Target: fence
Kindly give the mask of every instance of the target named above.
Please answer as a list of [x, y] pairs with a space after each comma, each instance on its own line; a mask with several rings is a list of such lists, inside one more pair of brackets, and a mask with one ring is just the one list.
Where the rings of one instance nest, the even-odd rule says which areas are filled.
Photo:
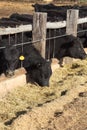
[[[46, 29], [57, 29], [66, 27], [66, 33], [67, 35], [71, 34], [75, 36], [77, 36], [77, 28], [78, 24], [86, 23], [87, 21], [87, 17], [78, 19], [79, 15], [79, 10], [69, 9], [71, 10], [67, 10], [67, 20], [65, 21], [50, 23], [52, 22], [47, 22], [47, 14], [45, 13], [34, 13], [33, 18], [33, 25], [21, 25], [15, 28], [7, 27], [9, 28], [0, 28], [0, 35], [7, 35], [14, 34], [22, 32], [25, 32], [32, 31], [32, 42], [39, 42], [40, 44], [39, 48], [36, 46], [38, 45], [34, 44], [36, 48], [38, 48], [39, 52], [40, 50], [41, 55], [45, 58], [45, 54], [46, 38]], [[27, 43], [22, 43], [25, 44], [29, 44]]]

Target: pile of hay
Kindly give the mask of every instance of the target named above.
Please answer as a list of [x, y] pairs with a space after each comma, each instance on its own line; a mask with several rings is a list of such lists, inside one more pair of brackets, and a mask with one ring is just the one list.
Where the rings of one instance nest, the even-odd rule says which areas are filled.
[[38, 107], [59, 97], [64, 95], [69, 92], [68, 91], [74, 87], [76, 87], [80, 85], [87, 86], [87, 60], [77, 60], [71, 64], [65, 65], [65, 66], [58, 69], [56, 69], [56, 70], [51, 77], [50, 82], [50, 87], [42, 87], [38, 86], [28, 83], [27, 85], [19, 87], [15, 89], [11, 92], [8, 93], [4, 98], [0, 99], [0, 130], [9, 130], [10, 128], [10, 126], [14, 119], [15, 119], [19, 116], [27, 112], [27, 111], [31, 111], [32, 108], [36, 106]]

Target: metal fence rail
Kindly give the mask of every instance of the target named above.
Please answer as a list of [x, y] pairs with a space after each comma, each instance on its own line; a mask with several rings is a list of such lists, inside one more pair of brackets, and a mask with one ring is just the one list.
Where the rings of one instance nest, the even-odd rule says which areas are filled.
[[[21, 25], [14, 28], [13, 27], [1, 28], [0, 29], [0, 35], [5, 35], [18, 33], [23, 32], [27, 32], [32, 31], [32, 25], [30, 24], [28, 25]], [[46, 27], [48, 29], [57, 29], [66, 27], [66, 21], [61, 21], [59, 22], [47, 22]], [[78, 24], [80, 24], [87, 23], [87, 17], [83, 18], [78, 19]], [[44, 14], [44, 13], [43, 12], [43, 14]]]

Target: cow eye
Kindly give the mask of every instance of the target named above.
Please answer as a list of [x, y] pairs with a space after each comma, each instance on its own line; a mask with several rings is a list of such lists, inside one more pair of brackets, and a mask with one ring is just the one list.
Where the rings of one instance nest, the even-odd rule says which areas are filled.
[[38, 62], [37, 67], [41, 67], [41, 64], [39, 63]]

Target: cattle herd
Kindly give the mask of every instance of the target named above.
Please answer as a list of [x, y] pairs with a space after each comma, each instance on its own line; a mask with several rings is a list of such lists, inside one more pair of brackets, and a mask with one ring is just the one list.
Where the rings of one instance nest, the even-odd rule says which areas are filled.
[[[50, 40], [50, 43], [48, 39], [46, 42], [46, 59], [42, 58], [42, 57], [38, 51], [35, 48], [32, 43], [24, 45], [16, 46], [19, 43], [21, 43], [22, 37], [21, 33], [17, 34], [17, 37], [16, 35], [10, 35], [10, 40], [9, 42], [9, 37], [8, 35], [0, 36], [0, 74], [2, 74], [4, 72], [6, 76], [10, 76], [14, 75], [14, 73], [15, 69], [20, 68], [22, 62], [23, 67], [24, 67], [31, 78], [37, 83], [41, 86], [49, 86], [49, 80], [52, 73], [51, 66], [51, 62], [46, 60], [48, 59], [48, 52], [50, 53], [49, 56], [50, 60], [52, 58], [53, 54], [54, 53], [54, 57], [60, 60], [64, 57], [66, 56], [70, 56], [70, 57], [83, 59], [86, 58], [86, 54], [83, 48], [83, 47], [87, 47], [87, 33], [85, 30], [84, 32], [80, 32], [77, 37], [70, 35], [58, 38], [55, 39], [55, 48], [54, 48], [54, 44], [53, 45], [54, 39]], [[77, 6], [79, 5], [71, 6], [61, 6], [59, 7], [52, 4], [42, 5], [36, 4], [31, 6], [35, 7], [34, 8], [36, 12], [47, 12], [47, 21], [52, 21], [50, 22], [66, 20], [66, 15], [67, 9], [79, 9], [79, 16], [80, 18], [85, 17], [87, 16], [87, 7], [85, 6]], [[0, 27], [6, 27], [10, 26], [11, 27], [15, 27], [22, 24], [32, 24], [33, 18], [33, 16], [28, 14], [21, 14], [15, 13], [7, 18], [1, 18], [0, 21]], [[61, 29], [51, 30], [47, 30], [47, 37], [49, 37], [49, 32], [51, 37], [57, 35], [55, 36], [61, 35], [65, 33], [65, 28]], [[23, 33], [23, 42], [25, 42], [29, 41], [30, 38], [32, 38], [32, 32], [27, 32]], [[80, 25], [78, 25], [78, 31], [82, 30], [87, 29], [87, 23]], [[50, 49], [49, 46], [49, 42], [50, 44]], [[1, 47], [5, 47], [6, 48], [1, 48]], [[54, 49], [54, 52], [53, 51], [53, 47]]]

